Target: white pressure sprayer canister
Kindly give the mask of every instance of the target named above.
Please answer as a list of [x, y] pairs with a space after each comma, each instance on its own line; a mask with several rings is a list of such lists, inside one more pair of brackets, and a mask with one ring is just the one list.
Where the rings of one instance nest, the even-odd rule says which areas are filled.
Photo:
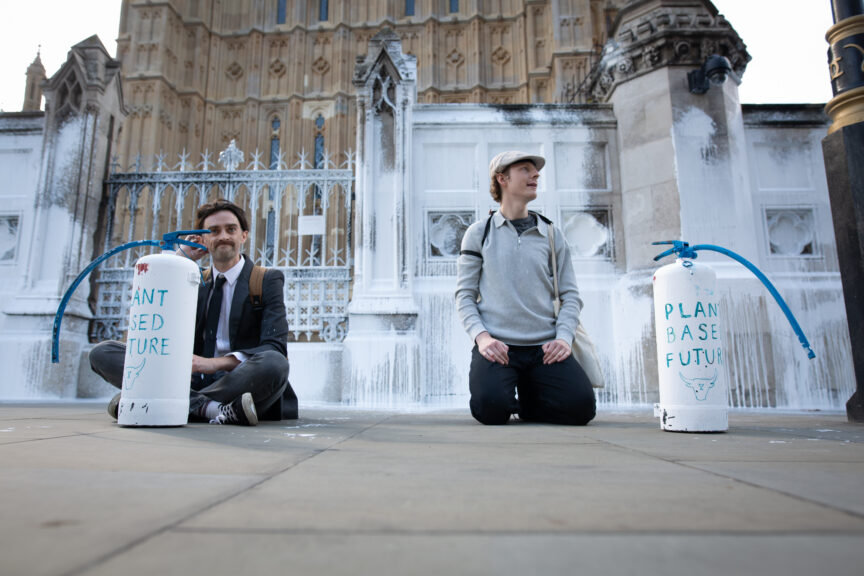
[[715, 273], [709, 266], [695, 262], [697, 251], [708, 250], [724, 254], [745, 266], [765, 285], [783, 311], [811, 360], [816, 357], [800, 326], [783, 298], [764, 274], [743, 257], [723, 247], [708, 244], [692, 246], [682, 241], [665, 241], [652, 244], [670, 244], [674, 246], [655, 257], [656, 261], [673, 254], [677, 256], [675, 263], [664, 266], [656, 271], [653, 278], [655, 322], [659, 380], [659, 404], [655, 405], [655, 415], [660, 417], [662, 430], [685, 432], [720, 432], [728, 430], [728, 410], [727, 355], [722, 340], [723, 331]]
[[188, 419], [190, 382], [191, 378], [195, 320], [200, 273], [197, 265], [190, 259], [175, 255], [173, 250], [141, 257], [135, 264], [128, 328], [123, 380], [118, 413], [118, 424], [122, 426], [176, 426], [186, 424]]
[[719, 432], [728, 430], [727, 399], [728, 388], [724, 366], [725, 354], [721, 339], [722, 335], [719, 301], [716, 290], [716, 275], [710, 267], [685, 258], [679, 258], [673, 263], [662, 267], [655, 272], [653, 279], [660, 400], [657, 410], [662, 430], [688, 432]]
[[181, 426], [187, 424], [198, 291], [201, 274], [196, 262], [174, 253], [174, 245], [181, 244], [206, 249], [203, 245], [181, 239], [181, 235], [209, 233], [209, 230], [182, 230], [163, 234], [163, 241], [145, 240], [131, 242], [112, 249], [89, 264], [75, 279], [62, 298], [54, 322], [52, 353], [52, 362], [59, 362], [59, 341], [62, 319], [65, 308], [74, 291], [84, 278], [102, 262], [122, 251], [143, 246], [160, 246], [164, 252], [141, 257], [134, 266], [124, 369], [117, 423], [122, 426]]

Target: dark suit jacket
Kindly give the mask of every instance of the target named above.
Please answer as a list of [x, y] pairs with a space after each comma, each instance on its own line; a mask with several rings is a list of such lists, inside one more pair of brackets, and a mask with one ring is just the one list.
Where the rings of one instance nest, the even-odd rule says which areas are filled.
[[[243, 269], [235, 286], [231, 308], [229, 326], [230, 348], [232, 352], [240, 352], [250, 355], [269, 350], [275, 350], [287, 356], [287, 342], [289, 331], [284, 302], [284, 277], [281, 271], [268, 268], [263, 279], [262, 306], [253, 307], [249, 297], [249, 282], [254, 263], [244, 255], [245, 261]], [[213, 281], [212, 277], [207, 284], [199, 287], [196, 318], [194, 353], [200, 355], [203, 348], [203, 335], [205, 324], [206, 305]]]

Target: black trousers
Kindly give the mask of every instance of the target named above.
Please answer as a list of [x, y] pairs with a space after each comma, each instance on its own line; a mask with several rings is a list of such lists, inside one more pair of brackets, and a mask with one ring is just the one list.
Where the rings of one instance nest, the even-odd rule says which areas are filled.
[[522, 420], [573, 425], [584, 425], [594, 418], [596, 411], [596, 401], [593, 389], [583, 369], [572, 356], [561, 362], [544, 365], [542, 346], [509, 346], [509, 365], [504, 365], [492, 362], [483, 357], [474, 345], [469, 376], [471, 414], [482, 424], [506, 424], [515, 412]]
[[[275, 351], [266, 351], [254, 355], [230, 372], [220, 372], [213, 375], [203, 387], [195, 386], [190, 389], [190, 414], [195, 414], [211, 400], [227, 404], [246, 392], [251, 392], [260, 420], [298, 419], [298, 400], [288, 380], [289, 362], [285, 356]], [[105, 341], [94, 346], [89, 355], [91, 368], [105, 380], [119, 389], [122, 385], [126, 346], [122, 342], [112, 341]]]

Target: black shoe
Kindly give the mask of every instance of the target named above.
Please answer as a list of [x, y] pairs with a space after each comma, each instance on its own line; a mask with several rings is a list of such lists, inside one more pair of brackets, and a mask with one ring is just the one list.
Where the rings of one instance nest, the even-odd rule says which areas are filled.
[[219, 408], [219, 413], [216, 418], [209, 421], [214, 424], [231, 424], [247, 426], [255, 426], [259, 423], [254, 402], [251, 393], [246, 392], [229, 404], [222, 404]]
[[121, 393], [117, 393], [109, 402], [107, 407], [107, 411], [111, 417], [117, 420], [118, 418], [119, 404], [121, 397]]

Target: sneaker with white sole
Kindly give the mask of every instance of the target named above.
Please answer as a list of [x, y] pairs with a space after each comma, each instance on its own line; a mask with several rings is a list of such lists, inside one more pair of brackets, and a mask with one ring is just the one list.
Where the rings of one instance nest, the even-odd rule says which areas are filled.
[[210, 424], [230, 424], [246, 426], [255, 426], [259, 423], [254, 402], [251, 393], [246, 392], [229, 404], [221, 404], [219, 407], [219, 414], [214, 418], [210, 420]]

